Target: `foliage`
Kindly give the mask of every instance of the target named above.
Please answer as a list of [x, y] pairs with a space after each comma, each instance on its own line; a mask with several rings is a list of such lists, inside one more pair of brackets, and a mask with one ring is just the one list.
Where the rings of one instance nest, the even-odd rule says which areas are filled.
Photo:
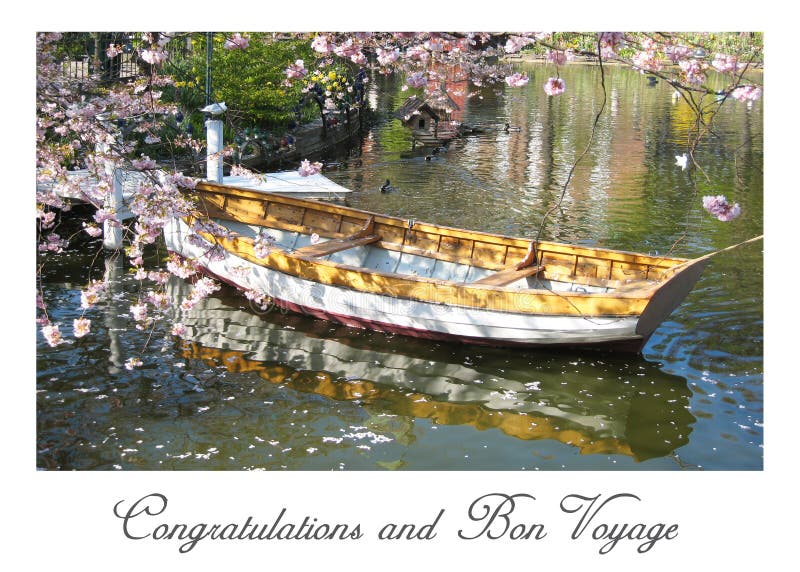
[[[236, 120], [244, 125], [266, 128], [282, 128], [295, 117], [294, 110], [302, 95], [300, 87], [285, 86], [285, 68], [298, 59], [310, 59], [312, 55], [308, 40], [302, 38], [276, 39], [269, 33], [254, 33], [249, 35], [249, 44], [246, 50], [236, 49], [224, 49], [225, 40], [230, 34], [216, 33], [213, 37], [214, 47], [212, 63], [212, 101], [225, 101], [229, 109], [234, 110]], [[193, 40], [193, 53], [187, 73], [192, 75], [186, 80], [203, 90], [205, 85], [206, 53], [206, 39], [204, 34], [198, 34]]]

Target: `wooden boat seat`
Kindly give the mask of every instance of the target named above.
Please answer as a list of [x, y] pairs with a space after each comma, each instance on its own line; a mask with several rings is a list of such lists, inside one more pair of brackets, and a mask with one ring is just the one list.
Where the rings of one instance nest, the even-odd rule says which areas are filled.
[[520, 279], [535, 275], [544, 270], [544, 266], [532, 265], [519, 269], [513, 268], [502, 270], [473, 282], [470, 284], [475, 285], [504, 286], [512, 283]]
[[322, 243], [309, 245], [295, 250], [293, 254], [302, 256], [319, 257], [324, 256], [348, 249], [376, 242], [381, 238], [377, 235], [372, 234], [354, 238], [345, 238], [335, 239]]

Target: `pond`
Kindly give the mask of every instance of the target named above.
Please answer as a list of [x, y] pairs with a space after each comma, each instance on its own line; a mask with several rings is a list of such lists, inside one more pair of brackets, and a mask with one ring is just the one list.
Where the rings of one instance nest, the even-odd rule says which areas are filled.
[[[82, 237], [65, 252], [45, 258], [43, 296], [68, 339], [80, 309], [80, 291], [91, 278], [113, 277], [109, 293], [88, 315], [93, 334], [53, 348], [37, 337], [37, 468], [53, 470], [678, 470], [759, 470], [763, 468], [763, 249], [760, 241], [716, 256], [689, 297], [652, 336], [641, 357], [594, 351], [507, 350], [424, 341], [354, 329], [278, 311], [259, 312], [227, 287], [181, 316], [188, 329], [184, 339], [172, 338], [166, 318], [152, 332], [133, 329], [128, 321], [138, 284], [122, 256], [98, 254], [99, 240]], [[532, 79], [524, 88], [454, 86], [460, 119], [477, 130], [433, 154], [432, 146], [412, 146], [411, 136], [391, 114], [408, 96], [392, 78], [373, 78], [369, 98], [381, 118], [357, 141], [324, 157], [326, 176], [354, 191], [347, 202], [358, 208], [450, 226], [612, 248], [691, 257], [721, 249], [763, 233], [763, 105], [724, 101], [715, 119], [714, 130], [698, 145], [694, 155], [703, 172], [677, 167], [675, 157], [685, 152], [695, 118], [684, 101], [674, 100], [671, 88], [630, 70], [606, 66], [604, 95], [596, 66], [575, 64], [560, 70], [568, 89], [564, 95], [547, 98], [541, 87], [552, 70], [534, 62], [518, 64]], [[727, 224], [712, 218], [701, 207], [702, 196], [723, 194], [742, 206], [742, 216]], [[149, 252], [149, 268], [162, 268], [166, 254], [162, 247]], [[173, 277], [166, 288], [174, 300], [189, 286]], [[142, 355], [143, 367], [128, 371], [123, 364], [131, 355]], [[563, 189], [573, 163], [586, 150], [567, 187]], [[63, 226], [79, 228], [79, 219], [64, 217]], [[394, 191], [382, 194], [379, 187], [389, 178]], [[602, 105], [603, 111], [592, 136], [592, 125]]]

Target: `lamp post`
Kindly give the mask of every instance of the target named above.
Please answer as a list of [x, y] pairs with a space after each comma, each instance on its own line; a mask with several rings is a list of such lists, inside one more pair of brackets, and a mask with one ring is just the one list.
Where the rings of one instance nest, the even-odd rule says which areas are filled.
[[211, 102], [211, 69], [213, 50], [213, 32], [206, 32], [206, 69], [205, 92], [205, 105], [208, 106]]
[[226, 111], [225, 103], [211, 103], [211, 94], [212, 84], [211, 75], [213, 51], [213, 32], [206, 32], [206, 70], [205, 93], [205, 107], [201, 109], [207, 118], [205, 123], [207, 140], [207, 181], [223, 183], [223, 164], [221, 153], [223, 146], [223, 122], [216, 118]]

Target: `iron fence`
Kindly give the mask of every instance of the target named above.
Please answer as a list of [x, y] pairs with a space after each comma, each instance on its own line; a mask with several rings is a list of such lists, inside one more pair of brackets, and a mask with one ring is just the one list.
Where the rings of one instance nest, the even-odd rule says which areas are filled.
[[[129, 80], [150, 72], [148, 66], [140, 57], [137, 49], [142, 41], [141, 34], [126, 32], [63, 32], [58, 48], [58, 54], [64, 75], [72, 79], [83, 80], [94, 76], [109, 82]], [[191, 43], [187, 41], [187, 34], [177, 34], [165, 47], [172, 59], [183, 59], [191, 52]], [[107, 55], [107, 48], [112, 44], [121, 47], [121, 52], [112, 58]]]

